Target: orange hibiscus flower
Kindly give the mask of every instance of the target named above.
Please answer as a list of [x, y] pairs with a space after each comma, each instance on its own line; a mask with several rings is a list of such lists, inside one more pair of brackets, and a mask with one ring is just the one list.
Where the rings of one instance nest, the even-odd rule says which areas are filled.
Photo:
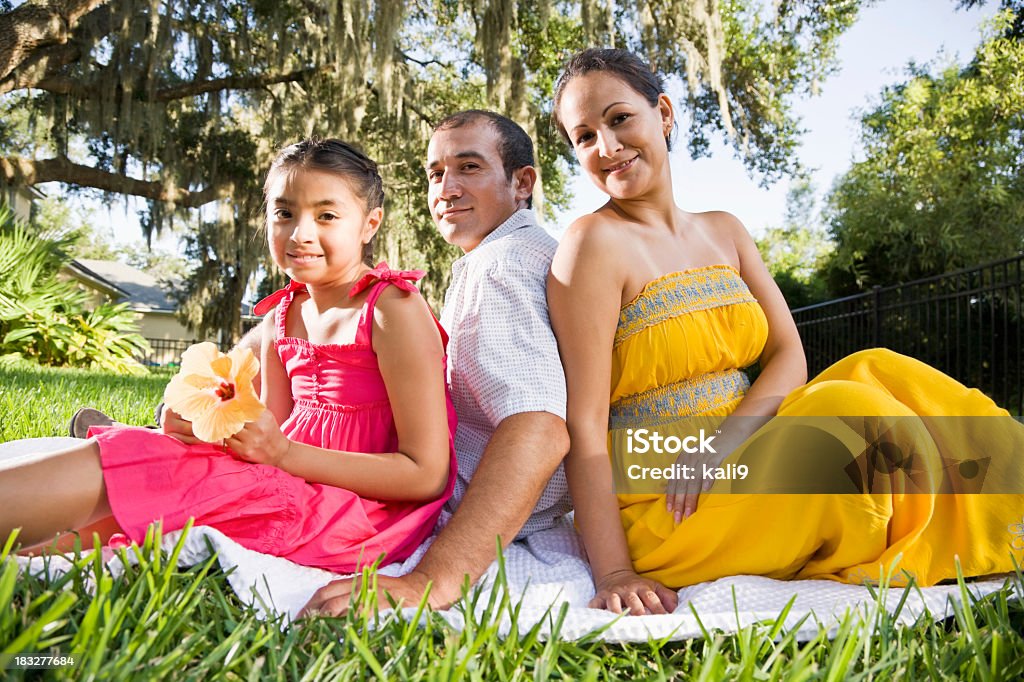
[[259, 370], [259, 363], [249, 349], [234, 349], [229, 354], [220, 353], [213, 343], [205, 342], [190, 346], [183, 354], [180, 371], [170, 381], [164, 393], [164, 401], [167, 406], [191, 422], [196, 437], [207, 442], [218, 442], [235, 434], [249, 421], [255, 420], [265, 408], [256, 395], [252, 380]]

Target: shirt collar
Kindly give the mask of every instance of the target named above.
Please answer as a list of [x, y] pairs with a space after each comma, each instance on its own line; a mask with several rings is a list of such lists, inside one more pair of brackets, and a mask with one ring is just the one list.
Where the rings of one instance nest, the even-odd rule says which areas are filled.
[[536, 224], [536, 220], [534, 212], [530, 209], [525, 208], [518, 210], [483, 239], [476, 248], [478, 249], [489, 242], [497, 240], [519, 229]]
[[536, 218], [532, 209], [523, 208], [518, 210], [486, 236], [475, 248], [453, 262], [452, 267], [453, 274], [465, 266], [466, 262], [486, 244], [500, 239], [522, 228], [536, 225]]

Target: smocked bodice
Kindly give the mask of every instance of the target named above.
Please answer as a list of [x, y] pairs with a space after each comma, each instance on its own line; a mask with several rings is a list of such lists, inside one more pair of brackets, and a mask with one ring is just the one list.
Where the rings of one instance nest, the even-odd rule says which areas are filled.
[[757, 361], [767, 340], [768, 326], [764, 313], [735, 268], [727, 265], [714, 265], [670, 273], [649, 282], [634, 299], [621, 308], [613, 347], [610, 415], [612, 428], [629, 423], [633, 419], [651, 415], [678, 416], [729, 412], [749, 387], [749, 380], [741, 370]]

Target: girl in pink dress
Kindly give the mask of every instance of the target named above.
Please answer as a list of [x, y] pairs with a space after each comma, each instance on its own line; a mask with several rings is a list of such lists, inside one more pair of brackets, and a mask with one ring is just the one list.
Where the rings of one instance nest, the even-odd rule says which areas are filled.
[[150, 523], [161, 520], [165, 532], [183, 527], [189, 518], [218, 529], [245, 547], [336, 572], [353, 572], [385, 555], [387, 563], [407, 558], [429, 534], [454, 485], [456, 463], [452, 441], [456, 417], [444, 382], [446, 336], [412, 283], [424, 273], [390, 270], [383, 262], [373, 269], [364, 262], [383, 217], [383, 187], [375, 162], [339, 140], [307, 140], [284, 149], [273, 163], [264, 186], [268, 240], [273, 261], [293, 279], [289, 286], [257, 304], [257, 314], [269, 312], [262, 325], [261, 398], [267, 409], [222, 444], [210, 444], [140, 428], [114, 426], [95, 430], [82, 446], [0, 474], [0, 538], [19, 528], [23, 546], [50, 541], [61, 531], [99, 524], [141, 543]]

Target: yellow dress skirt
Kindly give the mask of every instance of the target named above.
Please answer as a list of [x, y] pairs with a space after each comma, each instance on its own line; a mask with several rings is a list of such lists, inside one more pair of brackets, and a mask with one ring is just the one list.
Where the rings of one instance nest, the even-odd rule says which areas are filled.
[[[674, 588], [731, 575], [750, 574], [782, 579], [824, 578], [853, 584], [888, 578], [892, 584], [930, 585], [956, 577], [956, 561], [965, 577], [1012, 571], [1015, 562], [1024, 565], [1024, 493], [1020, 480], [1024, 462], [1024, 428], [978, 390], [970, 389], [925, 364], [887, 350], [875, 349], [850, 355], [786, 397], [775, 419], [757, 433], [775, 431], [775, 446], [797, 440], [801, 420], [834, 418], [834, 438], [848, 443], [847, 459], [855, 468], [868, 438], [852, 416], [895, 418], [888, 441], [915, 455], [915, 466], [931, 461], [926, 483], [890, 480], [889, 486], [821, 488], [824, 492], [787, 492], [786, 484], [745, 489], [723, 480], [700, 496], [696, 512], [677, 525], [666, 509], [665, 486], [618, 494], [620, 513], [635, 571]], [[609, 441], [613, 460], [634, 457], [620, 452], [624, 430], [697, 415], [725, 417], [734, 410], [751, 384], [740, 369], [755, 363], [763, 350], [768, 330], [765, 315], [734, 267], [712, 266], [670, 274], [651, 282], [621, 310], [613, 351]], [[960, 484], [942, 483], [942, 467], [961, 460], [966, 446], [986, 468], [985, 488], [967, 486], [962, 465], [951, 472]], [[795, 460], [777, 456], [777, 467], [799, 467], [801, 477], [814, 479], [816, 467], [836, 469], [835, 457], [822, 455], [820, 463], [813, 452]], [[784, 481], [791, 472], [769, 471], [774, 460], [770, 453], [755, 459], [760, 477]], [[913, 419], [921, 416], [941, 425], [946, 416], [954, 417], [945, 436]], [[742, 446], [725, 463], [743, 461]]]

